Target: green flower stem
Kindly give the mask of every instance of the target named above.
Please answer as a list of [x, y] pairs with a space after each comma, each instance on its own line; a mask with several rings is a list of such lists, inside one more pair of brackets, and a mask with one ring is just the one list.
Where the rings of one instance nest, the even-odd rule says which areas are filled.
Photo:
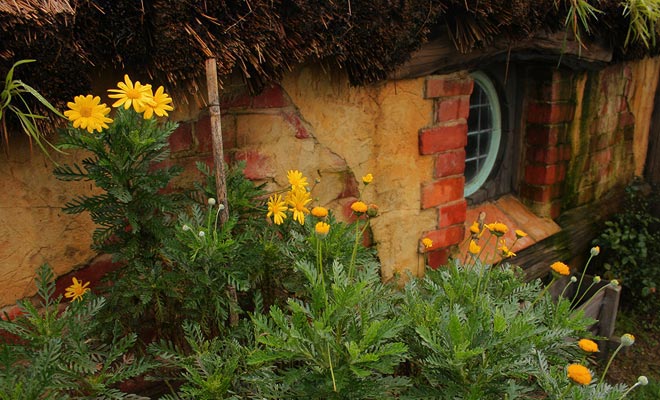
[[591, 261], [594, 256], [593, 254], [590, 254], [590, 256], [584, 267], [579, 281], [578, 286], [576, 290], [576, 293], [579, 293], [583, 279], [586, 273], [588, 267]]
[[360, 228], [360, 222], [359, 218], [356, 222], [356, 228], [355, 232], [356, 232], [354, 245], [353, 247], [351, 259], [349, 264], [348, 277], [350, 279], [352, 279], [357, 255], [357, 251], [359, 244], [360, 237], [362, 237], [369, 223], [368, 219], [365, 223], [361, 231]]
[[624, 348], [623, 343], [620, 343], [609, 359], [603, 372], [600, 379], [599, 384], [603, 382], [604, 382], [605, 377], [612, 362], [615, 357], [621, 349], [623, 346]]
[[633, 389], [640, 385], [639, 381], [638, 383], [637, 381], [636, 383], [626, 390], [620, 398], [620, 399], [624, 399]]
[[333, 384], [333, 391], [336, 392], [337, 392], [336, 380], [335, 379], [333, 367], [330, 354], [330, 345], [331, 344], [327, 343], [328, 362], [329, 362], [330, 371]]
[[553, 273], [553, 277], [550, 283], [544, 287], [544, 288], [539, 294], [535, 300], [534, 300], [530, 306], [531, 307], [533, 307], [545, 294], [548, 290], [551, 285], [557, 280], [557, 278]]
[[[584, 298], [589, 291], [595, 284], [595, 282], [592, 282], [590, 285], [582, 294], [578, 299], [573, 301], [571, 305], [572, 308], [577, 306]], [[576, 290], [576, 294], [580, 293], [579, 292], [580, 287], [578, 284], [578, 288]], [[597, 293], [603, 288], [601, 288], [595, 293]]]

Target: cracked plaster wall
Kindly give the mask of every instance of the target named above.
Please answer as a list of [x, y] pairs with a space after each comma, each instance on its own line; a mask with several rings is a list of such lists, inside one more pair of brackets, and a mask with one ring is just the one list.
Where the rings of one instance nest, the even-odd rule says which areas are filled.
[[[94, 226], [87, 215], [67, 215], [60, 210], [75, 193], [91, 188], [90, 183], [60, 182], [52, 174], [53, 162], [48, 160], [37, 147], [31, 152], [26, 139], [20, 136], [10, 137], [10, 149], [0, 155], [0, 238], [0, 305], [11, 304], [17, 299], [32, 295], [36, 292], [34, 281], [36, 269], [43, 263], [49, 263], [56, 273], [60, 275], [87, 263], [94, 255], [90, 248], [91, 236]], [[72, 153], [65, 155], [53, 153], [53, 159], [63, 163], [81, 159], [81, 153]]]

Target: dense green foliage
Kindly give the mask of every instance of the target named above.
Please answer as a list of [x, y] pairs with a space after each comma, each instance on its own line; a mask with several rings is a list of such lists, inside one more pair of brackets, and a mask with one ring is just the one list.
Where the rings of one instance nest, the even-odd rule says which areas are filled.
[[645, 191], [645, 186], [640, 181], [626, 188], [626, 196], [623, 211], [615, 215], [609, 220], [605, 222], [605, 226], [600, 235], [593, 242], [601, 246], [603, 263], [599, 265], [602, 275], [610, 279], [617, 278], [624, 289], [621, 293], [626, 305], [647, 312], [652, 312], [655, 316], [655, 311], [660, 304], [660, 250], [657, 245], [660, 241], [660, 218], [653, 211], [653, 205], [658, 203], [657, 193]]
[[141, 357], [136, 357], [132, 350], [137, 338], [135, 334], [123, 335], [118, 332], [110, 332], [110, 339], [103, 341], [95, 334], [98, 324], [97, 316], [102, 308], [106, 306], [106, 298], [90, 296], [83, 301], [74, 301], [65, 305], [60, 303], [60, 298], [55, 296], [54, 276], [51, 268], [45, 265], [38, 270], [37, 285], [40, 303], [35, 305], [28, 301], [20, 301], [19, 305], [23, 315], [12, 321], [0, 320], [0, 329], [4, 334], [0, 342], [0, 399], [30, 400], [35, 399], [67, 399], [100, 398], [112, 399], [133, 398], [117, 388], [118, 383], [143, 374], [156, 364]]

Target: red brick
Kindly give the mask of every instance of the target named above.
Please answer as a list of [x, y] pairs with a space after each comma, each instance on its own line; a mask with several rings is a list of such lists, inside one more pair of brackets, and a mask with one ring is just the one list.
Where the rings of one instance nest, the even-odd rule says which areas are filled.
[[452, 246], [457, 244], [461, 242], [464, 236], [465, 227], [461, 224], [462, 225], [455, 225], [451, 226], [428, 232], [423, 237], [427, 237], [433, 241], [433, 248], [444, 248]]
[[563, 102], [541, 103], [533, 102], [529, 104], [527, 112], [527, 121], [530, 123], [549, 124], [553, 124], [572, 121], [574, 116], [574, 107], [573, 103]]
[[466, 200], [461, 200], [455, 203], [440, 207], [439, 211], [438, 226], [442, 228], [443, 227], [448, 227], [452, 225], [463, 224], [466, 222], [467, 204]]
[[193, 146], [192, 131], [192, 127], [191, 123], [181, 123], [177, 129], [170, 135], [169, 139], [170, 151], [174, 153], [191, 150]]
[[453, 175], [459, 175], [463, 174], [465, 167], [465, 150], [463, 148], [457, 150], [438, 153], [435, 160], [435, 168], [434, 177], [438, 178], [447, 177]]
[[447, 265], [450, 253], [450, 249], [446, 248], [432, 251], [426, 253], [427, 261], [428, 266], [434, 270], [442, 266]]
[[559, 147], [561, 151], [561, 153], [560, 157], [561, 161], [570, 161], [571, 159], [572, 150], [570, 145], [563, 145]]
[[546, 203], [552, 200], [552, 187], [548, 185], [533, 185], [523, 184], [521, 188], [521, 195], [526, 199], [534, 201], [540, 203]]
[[561, 131], [565, 129], [564, 124], [556, 125], [528, 125], [526, 135], [526, 141], [529, 145], [545, 147], [552, 146], [556, 146], [559, 142], [559, 138], [561, 135]]
[[458, 96], [456, 97], [438, 99], [435, 104], [436, 106], [435, 122], [438, 123], [447, 122], [459, 119], [466, 119], [469, 114], [470, 96]]
[[426, 83], [426, 89], [425, 98], [430, 98], [447, 97], [465, 95], [471, 95], [473, 88], [473, 80], [465, 75], [465, 77], [459, 76], [435, 76], [427, 78]]
[[560, 152], [557, 146], [546, 147], [532, 146], [527, 146], [527, 158], [528, 162], [548, 164], [553, 164], [558, 162], [560, 158]]
[[560, 180], [559, 175], [560, 170], [556, 164], [552, 165], [527, 165], [525, 169], [525, 182], [534, 185], [551, 185], [555, 183]]
[[423, 185], [422, 189], [421, 204], [422, 209], [425, 209], [441, 205], [462, 199], [464, 195], [464, 176], [445, 178]]
[[467, 143], [467, 124], [463, 122], [458, 124], [444, 125], [428, 128], [421, 129], [419, 135], [419, 148], [420, 154], [425, 155], [451, 150], [463, 148]]
[[252, 108], [281, 108], [290, 105], [283, 90], [279, 85], [274, 85], [264, 89], [261, 93], [252, 99]]
[[281, 114], [286, 121], [291, 125], [296, 133], [295, 137], [299, 139], [306, 139], [311, 137], [305, 125], [298, 114], [294, 112], [283, 112]]
[[273, 176], [272, 166], [270, 165], [270, 161], [268, 157], [254, 150], [244, 150], [236, 153], [235, 159], [238, 161], [246, 161], [244, 172], [245, 177], [251, 180], [258, 180], [267, 178]]

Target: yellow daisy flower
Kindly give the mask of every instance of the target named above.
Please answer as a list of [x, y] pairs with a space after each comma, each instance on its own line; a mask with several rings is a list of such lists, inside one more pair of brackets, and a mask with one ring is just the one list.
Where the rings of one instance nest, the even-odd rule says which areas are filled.
[[74, 102], [68, 102], [67, 106], [71, 109], [64, 112], [64, 114], [73, 124], [73, 128], [80, 128], [85, 129], [91, 134], [95, 130], [102, 131], [102, 129], [109, 128], [107, 124], [112, 122], [112, 119], [107, 117], [110, 111], [109, 107], [103, 103], [100, 103], [100, 96], [80, 95], [74, 98]]
[[554, 263], [550, 266], [552, 270], [560, 275], [568, 276], [570, 273], [570, 268], [565, 264], [562, 262], [558, 261]]
[[365, 185], [371, 183], [373, 180], [373, 175], [370, 173], [369, 173], [362, 177], [362, 180]]
[[480, 232], [480, 227], [478, 222], [476, 221], [474, 221], [472, 225], [470, 227], [470, 232], [475, 235], [478, 235]]
[[268, 210], [267, 217], [269, 218], [272, 216], [275, 224], [278, 225], [282, 224], [284, 219], [286, 218], [286, 214], [284, 213], [287, 209], [286, 203], [282, 200], [282, 196], [278, 194], [269, 197], [267, 204]]
[[508, 232], [508, 228], [505, 224], [497, 222], [495, 222], [490, 224], [486, 224], [485, 227], [493, 234], [499, 237], [507, 233]]
[[567, 369], [567, 375], [570, 379], [579, 384], [584, 385], [588, 385], [592, 380], [592, 376], [590, 371], [585, 366], [578, 364], [570, 364]]
[[481, 247], [473, 240], [471, 240], [469, 245], [469, 249], [468, 250], [470, 253], [475, 255], [480, 253], [481, 251]]
[[109, 89], [108, 92], [114, 93], [107, 96], [118, 100], [112, 104], [113, 109], [123, 105], [124, 109], [128, 109], [133, 105], [134, 110], [140, 113], [144, 111], [147, 105], [154, 107], [157, 106], [153, 99], [151, 84], [143, 85], [137, 80], [134, 84], [126, 73], [124, 77], [124, 82], [117, 83], [118, 89]]
[[292, 189], [301, 188], [306, 188], [308, 185], [307, 178], [303, 176], [301, 172], [297, 170], [289, 170], [287, 173], [287, 177]]
[[326, 223], [321, 221], [322, 222], [318, 222], [315, 226], [315, 231], [319, 236], [324, 237], [328, 234], [330, 227], [330, 225]]
[[291, 190], [287, 196], [286, 201], [290, 208], [293, 213], [293, 219], [303, 225], [305, 221], [305, 214], [309, 214], [310, 212], [306, 205], [312, 200], [309, 193], [303, 188], [299, 187]]
[[151, 119], [154, 113], [159, 117], [168, 116], [167, 111], [172, 111], [173, 107], [169, 104], [173, 102], [172, 101], [168, 94], [164, 93], [164, 89], [161, 85], [152, 96], [153, 103], [145, 103], [143, 118], [146, 119]]
[[516, 254], [510, 250], [506, 244], [506, 243], [502, 238], [499, 249], [503, 258], [507, 258], [516, 256]]
[[89, 286], [90, 282], [83, 284], [83, 282], [78, 280], [74, 277], [72, 280], [73, 284], [65, 289], [65, 297], [71, 299], [71, 301], [78, 300], [82, 300], [82, 298], [85, 293], [90, 291]]
[[431, 238], [426, 237], [422, 239], [422, 243], [424, 247], [424, 248], [428, 249], [432, 247], [433, 246], [433, 242]]
[[514, 231], [516, 232], [515, 233], [517, 238], [522, 238], [528, 236], [526, 235], [528, 234], [523, 231], [518, 229]]

